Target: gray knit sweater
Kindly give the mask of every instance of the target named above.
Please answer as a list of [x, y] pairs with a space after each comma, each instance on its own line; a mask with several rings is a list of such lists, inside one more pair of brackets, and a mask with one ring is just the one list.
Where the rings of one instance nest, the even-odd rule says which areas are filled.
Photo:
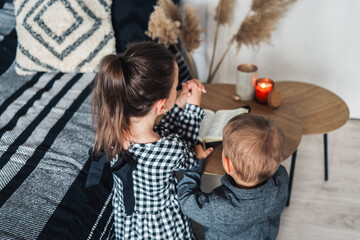
[[178, 194], [183, 213], [205, 227], [205, 233], [206, 239], [247, 239], [251, 240], [268, 239], [276, 239], [279, 228], [280, 216], [285, 206], [288, 195], [288, 175], [284, 167], [281, 165], [272, 178], [271, 178], [264, 184], [256, 188], [250, 189], [243, 189], [236, 187], [234, 180], [228, 174], [221, 178], [222, 185], [216, 188], [210, 193], [203, 193], [200, 189], [200, 180], [203, 169], [203, 161], [199, 159], [199, 163], [189, 171], [183, 172], [184, 175], [178, 186]]

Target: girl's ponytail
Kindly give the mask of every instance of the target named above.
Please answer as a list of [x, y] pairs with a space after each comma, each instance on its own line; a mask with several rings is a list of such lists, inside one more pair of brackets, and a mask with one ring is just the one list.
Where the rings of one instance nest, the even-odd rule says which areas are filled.
[[119, 152], [126, 141], [128, 141], [128, 134], [129, 124], [125, 116], [126, 96], [126, 86], [125, 79], [122, 67], [122, 60], [120, 55], [112, 55], [114, 54], [104, 57], [100, 64], [98, 73], [95, 80], [93, 92], [92, 103], [93, 121], [95, 125], [96, 134], [94, 148], [94, 154], [104, 151], [111, 160]]
[[129, 133], [130, 121], [130, 117], [140, 117], [144, 116], [149, 112], [156, 101], [161, 99], [168, 98], [173, 83], [175, 66], [175, 58], [167, 49], [153, 42], [132, 43], [123, 54], [112, 54], [107, 56], [102, 59], [94, 84], [92, 103], [93, 120], [96, 132], [94, 147], [94, 154], [104, 151], [109, 159], [112, 159], [124, 148], [125, 144], [131, 141]]

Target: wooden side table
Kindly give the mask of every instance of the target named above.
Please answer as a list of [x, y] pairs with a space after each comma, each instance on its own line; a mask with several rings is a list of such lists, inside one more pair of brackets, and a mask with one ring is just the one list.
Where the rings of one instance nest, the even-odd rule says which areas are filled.
[[[207, 84], [206, 86], [207, 93], [203, 94], [201, 107], [215, 111], [222, 109], [231, 109], [240, 107], [248, 104], [251, 108], [251, 113], [268, 117], [278, 124], [284, 131], [286, 138], [286, 146], [284, 156], [284, 160], [293, 154], [296, 150], [300, 142], [302, 135], [302, 122], [296, 115], [288, 104], [281, 104], [277, 109], [272, 109], [264, 104], [260, 104], [254, 101], [234, 101], [233, 97], [235, 93], [235, 84]], [[213, 153], [208, 158], [205, 163], [205, 173], [210, 174], [224, 175], [225, 171], [222, 166], [221, 158], [222, 146], [220, 145], [215, 147]]]
[[288, 81], [280, 81], [275, 83], [275, 88], [281, 93], [282, 99], [282, 104], [291, 106], [296, 115], [301, 119], [304, 134], [324, 134], [324, 171], [325, 181], [328, 181], [328, 165], [327, 142], [327, 133], [337, 129], [344, 125], [349, 118], [349, 110], [345, 102], [340, 97], [329, 91], [316, 85], [302, 82]]

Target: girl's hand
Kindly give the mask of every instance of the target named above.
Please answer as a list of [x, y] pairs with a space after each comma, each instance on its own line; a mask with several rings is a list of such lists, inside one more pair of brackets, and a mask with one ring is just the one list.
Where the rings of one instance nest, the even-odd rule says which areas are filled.
[[198, 144], [198, 145], [195, 146], [195, 154], [196, 158], [204, 160], [205, 159], [210, 155], [213, 150], [213, 148], [209, 148], [205, 150], [204, 150], [202, 146]]
[[176, 100], [176, 104], [181, 108], [184, 108], [186, 103], [187, 103], [187, 99], [191, 96], [191, 93], [186, 85], [186, 83], [182, 83], [182, 91], [179, 96], [178, 96]]
[[185, 81], [186, 86], [190, 92], [191, 91], [194, 89], [195, 89], [203, 93], [206, 93], [206, 90], [202, 82], [198, 79], [193, 79], [191, 80], [190, 80], [186, 82]]
[[185, 99], [184, 97], [185, 103], [191, 104], [199, 106], [201, 102], [201, 97], [202, 93], [206, 93], [205, 87], [204, 86], [200, 80], [196, 79], [192, 79], [183, 84], [183, 90], [187, 97]]
[[206, 93], [205, 87], [204, 86], [200, 80], [196, 79], [193, 79], [186, 82], [186, 86], [191, 94], [191, 96], [187, 99], [187, 103], [195, 105], [200, 106], [202, 93]]

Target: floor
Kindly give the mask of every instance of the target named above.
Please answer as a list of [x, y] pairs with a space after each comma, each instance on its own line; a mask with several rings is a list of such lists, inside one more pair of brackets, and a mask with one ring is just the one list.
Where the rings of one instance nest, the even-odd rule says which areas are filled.
[[[360, 120], [349, 120], [344, 126], [339, 129], [328, 134], [329, 181], [325, 182], [324, 179], [323, 148], [323, 135], [304, 135], [298, 150], [290, 206], [286, 208], [282, 215], [279, 233], [277, 239], [282, 240], [301, 240], [305, 239], [310, 240], [314, 239], [319, 240], [324, 239], [329, 240], [342, 239], [351, 240], [360, 239], [360, 124]], [[203, 175], [202, 184], [203, 191], [209, 191], [215, 186], [219, 185], [219, 177], [215, 176]], [[203, 234], [203, 230], [201, 226], [195, 225], [194, 227], [199, 236], [199, 239], [204, 239]], [[282, 162], [289, 172], [290, 166], [290, 158]]]

